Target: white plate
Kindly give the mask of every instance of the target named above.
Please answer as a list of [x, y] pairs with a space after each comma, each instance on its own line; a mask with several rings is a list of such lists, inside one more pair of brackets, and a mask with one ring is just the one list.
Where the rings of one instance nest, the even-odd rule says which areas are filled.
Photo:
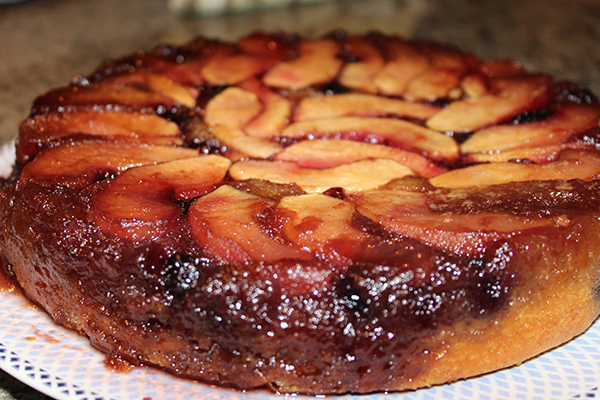
[[[104, 356], [92, 348], [86, 339], [53, 323], [45, 313], [18, 294], [0, 290], [0, 368], [26, 384], [56, 399], [99, 400], [189, 399], [210, 400], [275, 400], [283, 398], [261, 390], [243, 393], [177, 378], [158, 370], [150, 368], [135, 368], [128, 373], [114, 372], [104, 364]], [[566, 344], [517, 367], [476, 378], [423, 390], [389, 395], [381, 394], [358, 396], [340, 396], [333, 399], [346, 400], [507, 399], [600, 399], [600, 319], [586, 333]], [[0, 175], [9, 175], [14, 158], [14, 143], [0, 148]]]

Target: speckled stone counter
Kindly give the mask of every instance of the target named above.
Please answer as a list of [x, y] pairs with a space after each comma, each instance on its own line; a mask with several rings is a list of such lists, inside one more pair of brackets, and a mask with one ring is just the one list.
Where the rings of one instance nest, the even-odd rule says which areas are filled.
[[[177, 15], [169, 11], [166, 0], [102, 0], [88, 1], [66, 0], [39, 0], [0, 6], [0, 143], [5, 143], [16, 137], [19, 121], [26, 117], [31, 103], [36, 95], [50, 88], [65, 85], [77, 74], [87, 75], [104, 59], [122, 56], [143, 49], [150, 49], [161, 43], [181, 44], [199, 35], [232, 40], [256, 30], [271, 31], [281, 29], [307, 35], [319, 35], [338, 29], [361, 33], [373, 30], [451, 43], [481, 58], [510, 58], [520, 60], [528, 70], [551, 72], [557, 79], [578, 81], [596, 93], [600, 93], [600, 0], [452, 0], [370, 0], [341, 0], [294, 7], [207, 17]], [[44, 399], [44, 395], [24, 386], [4, 373], [0, 373], [0, 399]]]

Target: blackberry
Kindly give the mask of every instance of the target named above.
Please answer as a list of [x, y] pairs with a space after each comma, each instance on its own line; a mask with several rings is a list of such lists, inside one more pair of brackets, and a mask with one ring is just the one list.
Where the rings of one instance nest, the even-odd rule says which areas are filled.
[[526, 123], [531, 123], [541, 121], [547, 118], [550, 114], [547, 109], [539, 109], [535, 110], [530, 110], [518, 115], [513, 118], [512, 123], [516, 125]]
[[570, 102], [578, 104], [585, 104], [590, 105], [596, 103], [598, 100], [595, 95], [588, 90], [584, 88], [580, 85], [576, 83], [570, 82], [560, 82], [555, 84], [554, 90], [555, 92], [554, 97], [554, 101], [558, 103], [566, 102]]
[[198, 284], [198, 280], [200, 276], [200, 269], [207, 266], [210, 262], [208, 259], [201, 257], [196, 257], [186, 254], [182, 254], [176, 253], [167, 260], [164, 269], [165, 285], [168, 290], [175, 293], [184, 293], [194, 288]]

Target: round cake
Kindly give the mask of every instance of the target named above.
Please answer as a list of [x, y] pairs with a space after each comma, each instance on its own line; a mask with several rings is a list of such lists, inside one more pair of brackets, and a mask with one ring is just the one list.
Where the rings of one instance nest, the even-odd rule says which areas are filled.
[[92, 75], [76, 77], [68, 86], [39, 95], [20, 129], [16, 144], [16, 165], [0, 190], [0, 245], [7, 271], [15, 277], [25, 293], [57, 322], [88, 337], [93, 345], [111, 357], [161, 368], [179, 376], [242, 389], [265, 387], [280, 393], [326, 394], [408, 390], [454, 381], [515, 365], [563, 343], [586, 330], [600, 313], [600, 105], [591, 93], [575, 83], [555, 81], [550, 75], [525, 71], [517, 61], [482, 60], [449, 46], [376, 33], [357, 35], [339, 32], [316, 38], [258, 32], [230, 43], [200, 38], [180, 47], [166, 46], [103, 63]]

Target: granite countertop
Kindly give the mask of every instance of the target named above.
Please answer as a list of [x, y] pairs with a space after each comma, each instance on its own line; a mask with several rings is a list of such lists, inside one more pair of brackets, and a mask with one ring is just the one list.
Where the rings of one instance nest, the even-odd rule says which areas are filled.
[[[181, 44], [199, 35], [228, 40], [233, 40], [258, 29], [268, 31], [283, 29], [306, 35], [320, 35], [339, 28], [355, 33], [377, 30], [413, 38], [420, 38], [452, 43], [464, 50], [482, 58], [510, 58], [520, 60], [528, 70], [551, 72], [558, 80], [575, 80], [600, 95], [600, 0], [452, 0], [338, 0], [305, 5], [297, 4], [291, 7], [214, 16], [181, 16], [169, 11], [166, 0], [101, 0], [89, 1], [67, 0], [37, 0], [0, 6], [0, 143], [5, 143], [16, 137], [19, 121], [26, 117], [31, 103], [36, 95], [50, 88], [68, 84], [74, 75], [90, 73], [103, 59], [117, 57], [164, 43]], [[43, 399], [47, 397], [23, 385], [4, 373], [0, 373], [0, 399]]]

